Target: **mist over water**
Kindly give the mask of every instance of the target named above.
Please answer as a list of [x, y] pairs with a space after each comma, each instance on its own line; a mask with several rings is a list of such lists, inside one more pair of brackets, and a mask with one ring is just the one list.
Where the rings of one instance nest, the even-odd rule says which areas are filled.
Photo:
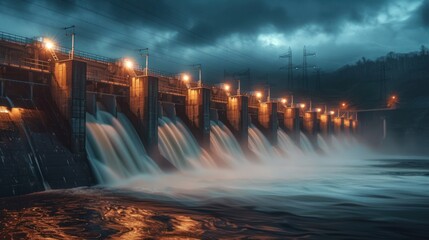
[[[90, 161], [101, 185], [95, 187], [50, 191], [12, 198], [0, 199], [0, 203], [5, 209], [0, 214], [1, 237], [25, 236], [29, 238], [118, 238], [133, 239], [169, 237], [174, 238], [215, 239], [223, 237], [240, 238], [246, 237], [283, 239], [287, 238], [304, 239], [360, 239], [377, 238], [400, 239], [423, 239], [426, 235], [425, 229], [429, 228], [429, 158], [412, 156], [388, 156], [379, 154], [370, 150], [351, 136], [316, 136], [318, 151], [304, 133], [300, 134], [300, 141], [297, 145], [282, 129], [278, 130], [278, 145], [273, 147], [259, 129], [252, 125], [249, 129], [249, 147], [259, 161], [247, 157], [234, 137], [222, 122], [211, 122], [211, 152], [202, 149], [189, 130], [179, 119], [163, 117], [159, 119], [159, 147], [162, 155], [179, 170], [164, 174], [148, 156], [136, 132], [126, 117], [120, 113], [115, 117], [106, 112], [99, 110], [95, 116], [87, 113], [87, 147]], [[27, 227], [21, 222], [33, 222], [33, 227]]]

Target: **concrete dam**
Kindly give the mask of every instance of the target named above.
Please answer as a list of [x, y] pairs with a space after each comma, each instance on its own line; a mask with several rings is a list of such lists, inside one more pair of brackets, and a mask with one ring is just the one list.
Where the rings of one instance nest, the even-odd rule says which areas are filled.
[[12, 196], [49, 189], [68, 188], [115, 182], [137, 175], [205, 168], [225, 168], [237, 166], [246, 161], [258, 163], [296, 152], [309, 152], [322, 153], [328, 151], [326, 145], [335, 144], [331, 137], [353, 136], [360, 137], [383, 138], [383, 122], [359, 112], [353, 114], [335, 113], [325, 110], [308, 108], [303, 104], [288, 103], [280, 100], [267, 98], [259, 93], [245, 93], [240, 90], [208, 85], [187, 79], [181, 74], [167, 74], [151, 69], [134, 66], [125, 60], [117, 60], [77, 51], [71, 53], [69, 49], [49, 44], [47, 41], [0, 33], [0, 196]]

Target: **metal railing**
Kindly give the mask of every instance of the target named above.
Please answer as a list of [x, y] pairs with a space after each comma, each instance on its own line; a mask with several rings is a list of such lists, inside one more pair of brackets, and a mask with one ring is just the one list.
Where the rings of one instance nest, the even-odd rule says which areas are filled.
[[49, 72], [50, 70], [50, 66], [49, 62], [30, 58], [20, 58], [14, 59], [6, 58], [2, 57], [4, 58], [0, 58], [0, 64], [5, 65], [31, 70], [35, 70], [45, 72]]
[[88, 70], [86, 75], [88, 81], [101, 82], [105, 83], [114, 84], [125, 86], [129, 86], [129, 79], [125, 76], [109, 74], [104, 72]]
[[[94, 61], [102, 63], [113, 63], [118, 61], [118, 59], [110, 58], [103, 56], [82, 51], [76, 50], [74, 52], [74, 57], [78, 59], [88, 60], [90, 61]], [[71, 49], [66, 47], [58, 46], [56, 46], [55, 50], [61, 53], [61, 54], [69, 56], [69, 58], [71, 58], [70, 53], [71, 55]]]
[[0, 31], [0, 39], [1, 41], [5, 41], [14, 43], [29, 44], [33, 43], [38, 40], [33, 38], [29, 38], [21, 36], [8, 33]]

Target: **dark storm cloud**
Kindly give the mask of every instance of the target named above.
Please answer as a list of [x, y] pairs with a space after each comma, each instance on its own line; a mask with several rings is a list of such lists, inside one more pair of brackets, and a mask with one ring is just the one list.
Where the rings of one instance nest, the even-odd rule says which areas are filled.
[[419, 10], [420, 15], [421, 13], [421, 18], [422, 22], [425, 27], [429, 28], [429, 1], [425, 1], [421, 6]]
[[104, 1], [44, 0], [46, 5], [57, 10], [78, 15], [86, 9], [94, 9], [98, 12], [102, 11], [104, 15], [109, 16], [116, 21], [125, 24], [138, 24], [143, 27], [154, 28], [166, 31], [170, 30], [179, 32], [175, 39], [183, 43], [197, 45], [209, 45], [218, 40], [236, 33], [250, 38], [269, 28], [283, 33], [287, 33], [309, 25], [314, 25], [322, 31], [330, 33], [336, 32], [344, 21], [349, 21], [358, 23], [364, 21], [367, 17], [375, 14], [386, 4], [387, 0], [361, 0], [357, 1], [327, 0], [322, 1], [314, 0], [284, 1], [280, 0], [269, 1], [257, 0], [227, 0], [205, 1], [196, 0], [178, 1], [152, 0], [140, 1], [136, 0], [126, 1]]
[[[22, 31], [24, 27], [20, 24], [20, 31], [15, 31], [13, 24], [4, 27], [0, 30], [27, 36], [46, 34], [51, 34], [64, 44], [69, 44], [69, 39], [64, 36], [63, 27], [73, 25], [77, 26], [78, 49], [112, 57], [134, 54], [136, 48], [150, 47], [152, 53], [164, 54], [160, 58], [183, 62], [200, 62], [210, 67], [224, 68], [230, 65], [221, 65], [224, 58], [239, 63], [233, 66], [238, 69], [250, 67], [263, 69], [264, 72], [278, 70], [280, 63], [277, 56], [291, 45], [294, 52], [294, 62], [300, 62], [302, 45], [307, 45], [319, 54], [311, 60], [315, 64], [338, 67], [345, 63], [355, 62], [358, 58], [365, 56], [374, 58], [390, 51], [410, 51], [425, 43], [425, 39], [422, 26], [429, 27], [429, 0], [293, 0], [163, 0], [129, 0], [125, 1], [79, 0], [2, 0], [0, 6], [7, 5], [8, 9], [0, 9], [1, 17], [21, 18], [34, 26], [28, 32]], [[400, 34], [405, 29], [408, 34]], [[12, 14], [8, 8], [15, 9]], [[171, 64], [166, 67], [175, 66]]]
[[234, 34], [240, 34], [250, 36], [255, 35], [267, 28], [273, 28], [277, 31], [285, 34], [309, 25], [314, 25], [323, 31], [330, 32], [338, 31], [340, 25], [345, 21], [362, 22], [369, 16], [375, 14], [388, 1], [373, 1], [369, 0], [359, 1], [348, 1], [328, 0], [322, 1], [312, 0], [290, 1], [276, 1], [242, 0], [231, 1], [225, 0], [218, 1], [200, 1], [196, 2], [190, 6], [193, 24], [189, 30], [198, 35], [213, 40], [211, 41], [202, 41], [187, 34], [180, 34], [177, 38], [195, 44], [209, 44], [218, 39]]

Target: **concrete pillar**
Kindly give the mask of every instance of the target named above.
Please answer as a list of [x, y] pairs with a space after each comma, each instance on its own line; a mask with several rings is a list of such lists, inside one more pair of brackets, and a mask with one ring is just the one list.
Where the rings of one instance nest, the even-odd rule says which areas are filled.
[[333, 133], [333, 128], [332, 115], [328, 114], [321, 114], [320, 117], [320, 132], [324, 135], [329, 135]]
[[353, 125], [353, 120], [351, 119], [344, 119], [344, 132], [347, 134], [351, 134]]
[[301, 109], [292, 107], [290, 108], [285, 108], [284, 113], [284, 126], [287, 133], [296, 143], [299, 143], [300, 131], [300, 116], [299, 112], [300, 110]]
[[358, 122], [357, 120], [353, 120], [352, 128], [352, 132], [353, 134], [357, 134]]
[[34, 90], [34, 85], [32, 84], [30, 84], [30, 99], [33, 100]]
[[232, 127], [232, 131], [235, 136], [243, 148], [244, 149], [248, 149], [248, 129], [249, 125], [248, 108], [248, 96], [236, 95], [238, 96], [232, 96], [228, 97], [227, 108], [226, 114], [228, 122]]
[[258, 116], [258, 120], [259, 124], [264, 128], [262, 129], [261, 129], [273, 146], [277, 145], [278, 140], [277, 135], [278, 125], [277, 106], [278, 108], [277, 102], [265, 102], [267, 103], [262, 103], [259, 105]]
[[97, 102], [96, 93], [86, 93], [86, 111], [91, 114], [95, 116], [97, 109]]
[[338, 134], [342, 134], [344, 131], [344, 117], [335, 117], [334, 122], [334, 133], [338, 135]]
[[4, 85], [5, 87], [4, 81], [1, 81], [0, 84], [0, 97], [4, 97]]
[[210, 95], [211, 91], [207, 88], [199, 87], [197, 88], [188, 89], [188, 93], [186, 101], [186, 113], [190, 127], [190, 128], [197, 140], [203, 148], [210, 149]]
[[158, 110], [159, 112], [158, 103], [158, 78], [150, 76], [146, 76], [144, 77], [133, 77], [131, 80], [129, 95], [129, 106], [132, 114], [137, 117], [137, 121], [134, 125], [142, 141], [145, 145], [150, 156], [159, 155], [158, 146]]
[[303, 122], [303, 128], [305, 132], [306, 133], [310, 136], [314, 136], [317, 135], [318, 129], [318, 125], [317, 112], [306, 112], [304, 113]]
[[70, 126], [70, 139], [69, 146], [72, 152], [79, 157], [80, 156], [86, 156], [85, 142], [86, 126], [85, 127], [86, 119], [86, 74], [87, 66], [85, 62], [74, 60], [67, 60], [55, 64], [54, 78], [51, 82], [51, 91], [53, 100], [60, 113], [68, 122]]

